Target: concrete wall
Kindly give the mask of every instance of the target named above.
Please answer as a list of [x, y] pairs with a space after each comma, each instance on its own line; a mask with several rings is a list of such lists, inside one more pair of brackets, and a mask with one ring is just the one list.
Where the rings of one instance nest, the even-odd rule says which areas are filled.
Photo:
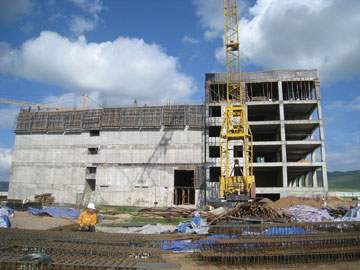
[[[18, 199], [33, 199], [34, 195], [49, 192], [53, 193], [57, 203], [76, 203], [82, 196], [86, 187], [86, 179], [96, 180], [96, 189], [85, 199], [104, 204], [123, 205], [153, 206], [155, 201], [160, 206], [171, 206], [173, 201], [174, 170], [193, 170], [195, 166], [203, 164], [203, 147], [204, 133], [202, 128], [185, 128], [179, 129], [127, 129], [112, 131], [100, 131], [100, 136], [90, 136], [89, 132], [57, 134], [16, 134], [9, 190], [9, 198]], [[98, 153], [93, 155], [88, 153], [88, 148], [98, 148]], [[88, 173], [87, 167], [96, 167], [96, 174]]]

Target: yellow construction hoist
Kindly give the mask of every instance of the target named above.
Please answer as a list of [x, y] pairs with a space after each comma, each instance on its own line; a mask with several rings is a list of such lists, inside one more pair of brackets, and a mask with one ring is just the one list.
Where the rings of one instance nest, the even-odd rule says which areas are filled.
[[[224, 0], [225, 36], [226, 60], [226, 64], [227, 104], [225, 109], [223, 121], [219, 138], [220, 140], [220, 165], [221, 169], [220, 184], [220, 197], [228, 201], [245, 201], [255, 197], [255, 179], [253, 173], [253, 138], [246, 114], [245, 108], [243, 104], [241, 80], [240, 57], [238, 23], [238, 17], [237, 0]], [[233, 152], [235, 146], [242, 148], [242, 156], [241, 161], [230, 156]]]

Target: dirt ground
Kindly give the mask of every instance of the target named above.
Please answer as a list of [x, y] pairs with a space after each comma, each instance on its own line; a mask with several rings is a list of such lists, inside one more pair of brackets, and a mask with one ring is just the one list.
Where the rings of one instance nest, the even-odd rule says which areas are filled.
[[[15, 217], [10, 219], [12, 224], [12, 228], [46, 230], [68, 225], [72, 224], [76, 224], [76, 220], [58, 219], [46, 216], [38, 216], [28, 215], [27, 212], [23, 212], [15, 211]], [[234, 269], [273, 269], [271, 270], [279, 269], [278, 267], [258, 268], [247, 267], [245, 268], [241, 268], [234, 266], [230, 267], [226, 267], [222, 265], [211, 264], [194, 260], [191, 257], [191, 253], [166, 253], [162, 255], [166, 262], [182, 265], [180, 269], [218, 270], [219, 269], [227, 270]], [[344, 263], [332, 265], [304, 265], [285, 268], [280, 268], [285, 270], [289, 269], [300, 269], [323, 270], [356, 270], [360, 269], [360, 262], [355, 262], [353, 263]], [[118, 223], [124, 222], [131, 217], [129, 214], [118, 214], [104, 219], [101, 223], [97, 225], [97, 231], [107, 232], [111, 232], [119, 229], [117, 228], [104, 226], [105, 224]]]
[[[301, 198], [294, 196], [288, 196], [290, 197], [282, 198], [274, 202], [269, 199], [265, 198], [260, 201], [262, 202], [266, 202], [268, 207], [283, 209], [287, 209], [294, 205], [308, 205], [312, 207], [317, 208], [319, 209], [323, 207], [323, 202], [321, 197], [309, 198]], [[326, 198], [326, 202], [327, 206], [334, 207], [347, 206], [345, 207], [350, 208], [350, 205], [356, 206], [354, 205], [357, 203], [349, 199], [345, 199], [338, 197], [333, 196], [329, 196]]]
[[29, 215], [27, 212], [15, 211], [15, 215], [13, 218], [9, 218], [12, 225], [12, 228], [24, 229], [45, 230], [62, 226], [68, 225], [76, 223], [76, 221], [67, 219], [57, 219], [52, 217], [46, 216], [39, 216]]

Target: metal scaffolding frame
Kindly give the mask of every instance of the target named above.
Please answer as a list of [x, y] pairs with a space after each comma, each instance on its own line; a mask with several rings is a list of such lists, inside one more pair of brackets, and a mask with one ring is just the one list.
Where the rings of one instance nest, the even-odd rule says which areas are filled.
[[86, 130], [117, 129], [124, 128], [160, 128], [161, 126], [170, 127], [183, 127], [188, 126], [201, 128], [205, 126], [205, 109], [204, 105], [168, 105], [164, 106], [125, 107], [117, 108], [112, 108], [85, 110], [79, 110], [56, 112], [34, 112], [27, 110], [21, 110], [17, 118], [16, 133], [41, 132], [80, 132]]

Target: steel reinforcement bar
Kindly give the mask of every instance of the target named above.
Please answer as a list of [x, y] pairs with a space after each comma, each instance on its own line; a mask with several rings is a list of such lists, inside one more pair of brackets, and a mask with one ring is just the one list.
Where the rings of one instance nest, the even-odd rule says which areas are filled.
[[210, 232], [217, 234], [238, 235], [236, 236], [245, 235], [287, 235], [287, 234], [291, 235], [295, 233], [297, 234], [330, 233], [358, 232], [360, 232], [360, 222], [325, 222], [303, 223], [293, 223], [271, 224], [267, 223], [261, 224], [244, 224], [231, 222], [227, 224], [215, 225], [210, 226]]

